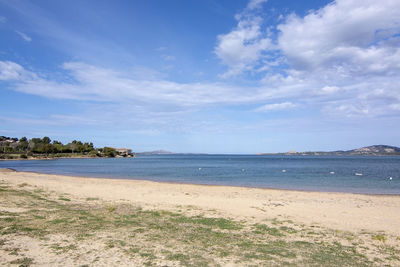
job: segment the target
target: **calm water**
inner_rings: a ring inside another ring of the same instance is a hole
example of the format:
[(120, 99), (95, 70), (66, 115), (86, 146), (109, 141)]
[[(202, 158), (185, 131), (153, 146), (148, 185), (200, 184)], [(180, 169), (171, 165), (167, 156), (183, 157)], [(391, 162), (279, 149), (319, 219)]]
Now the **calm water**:
[(0, 168), (8, 167), (23, 171), (32, 171), (46, 173), (110, 178), (137, 179), (146, 179), (156, 181), (176, 182), (202, 184), (226, 185), (319, 191), (344, 192), (378, 194), (400, 194), (400, 157), (346, 156), (347, 157), (325, 156), (312, 157), (308, 156), (265, 156), (243, 155), (158, 155), (133, 158), (60, 159), (55, 160), (11, 161), (0, 161)]

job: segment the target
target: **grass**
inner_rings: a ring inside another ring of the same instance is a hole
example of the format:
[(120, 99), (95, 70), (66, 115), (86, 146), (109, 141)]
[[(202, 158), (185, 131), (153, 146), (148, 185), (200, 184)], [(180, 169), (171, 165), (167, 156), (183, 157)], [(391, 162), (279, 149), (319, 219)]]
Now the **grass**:
[(52, 245), (51, 244), (51, 249), (52, 249), (58, 254), (62, 254), (72, 250), (76, 250), (77, 248), (78, 247), (74, 244), (71, 244), (63, 246), (61, 244), (57, 243)]
[(114, 206), (108, 206), (107, 209), (108, 212), (114, 212), (116, 209), (116, 207)]
[(216, 227), (220, 229), (234, 230), (238, 230), (242, 228), (241, 224), (232, 220), (227, 219), (223, 218), (211, 218), (199, 216), (191, 217), (189, 217), (178, 215), (172, 220), (177, 223), (200, 225)]
[(85, 199), (87, 200), (85, 201), (95, 201), (100, 199), (96, 197), (89, 197)]
[(15, 264), (20, 266), (18, 267), (25, 267), (29, 266), (33, 263), (33, 259), (26, 257), (22, 258), (21, 258), (11, 261), (10, 264)]
[[(44, 241), (49, 235), (66, 235), (74, 241), (53, 242), (48, 246), (55, 254), (60, 255), (68, 253), (77, 257), (82, 253), (80, 243), (102, 242), (105, 251), (118, 251), (126, 255), (128, 259), (140, 259), (139, 265), (156, 266), (162, 259), (171, 263), (166, 265), (198, 266), (235, 265), (273, 266), (277, 265), (334, 266), (352, 266), (399, 265), (398, 248), (385, 245), (386, 236), (380, 233), (372, 236), (371, 241), (380, 240), (378, 261), (368, 257), (367, 246), (363, 249), (359, 247), (357, 242), (361, 242), (356, 235), (315, 227), (297, 226), (291, 221), (271, 220), (261, 224), (251, 224), (227, 218), (184, 215), (184, 211), (176, 212), (157, 210), (146, 210), (127, 204), (115, 204), (111, 206), (100, 201), (92, 202), (85, 201), (79, 202), (60, 196), (50, 196), (42, 191), (30, 191), (25, 187), (11, 188), (3, 184), (0, 187), (0, 202), (12, 207), (22, 207), (24, 212), (16, 213), (0, 211), (0, 254), (6, 245), (15, 235), (22, 235)], [(29, 258), (17, 258), (12, 265), (29, 266), (34, 260)], [(349, 243), (349, 235), (353, 244), (341, 245), (345, 242)]]
[(64, 197), (60, 196), (58, 199), (58, 200), (67, 201), (71, 201), (71, 199)]
[(280, 237), (285, 235), (279, 230), (280, 229), (274, 227), (270, 227), (264, 224), (255, 224), (254, 227), (255, 228), (254, 233), (259, 234), (267, 234), (273, 236)]
[(375, 240), (385, 243), (383, 242), (386, 242), (386, 236), (383, 234), (375, 234), (377, 235), (372, 235), (372, 239)]

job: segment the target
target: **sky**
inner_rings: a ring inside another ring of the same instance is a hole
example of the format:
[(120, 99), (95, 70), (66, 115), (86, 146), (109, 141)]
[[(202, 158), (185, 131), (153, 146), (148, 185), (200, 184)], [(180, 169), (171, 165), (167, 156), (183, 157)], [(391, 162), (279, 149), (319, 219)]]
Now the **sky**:
[(302, 1), (282, 0), (177, 0), (117, 1), (94, 0), (79, 1), (41, 0), (0, 0), (0, 135), (31, 138), (45, 136), (67, 143), (75, 139), (94, 142), (95, 146), (129, 147), (138, 152), (162, 149), (175, 152), (247, 154), (265, 152), (344, 150), (375, 144), (400, 145), (400, 0), (306, 0)]

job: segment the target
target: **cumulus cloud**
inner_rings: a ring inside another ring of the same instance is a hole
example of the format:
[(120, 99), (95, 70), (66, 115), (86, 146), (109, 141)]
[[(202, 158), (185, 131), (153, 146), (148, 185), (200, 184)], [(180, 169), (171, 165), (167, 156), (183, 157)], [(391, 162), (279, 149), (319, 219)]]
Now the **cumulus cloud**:
[(267, 32), (261, 28), (263, 20), (260, 16), (256, 16), (250, 11), (258, 7), (259, 7), (261, 3), (267, 1), (254, 0), (249, 2), (248, 8), (244, 11), (235, 17), (238, 22), (236, 28), (226, 34), (222, 34), (217, 37), (218, 42), (214, 50), (215, 54), (222, 60), (222, 63), (228, 66), (228, 71), (221, 75), (221, 77), (225, 78), (241, 74), (242, 72), (254, 69), (259, 63), (258, 61), (263, 57), (263, 52), (272, 47), (270, 38), (267, 36)]
[(276, 111), (283, 110), (291, 109), (295, 107), (296, 107), (296, 105), (290, 102), (283, 102), (281, 103), (267, 104), (260, 107), (255, 110), (255, 111), (260, 112)]
[[(374, 1), (370, 0), (337, 0), (319, 9), (311, 11), (303, 17), (293, 14), (286, 17), (274, 28), (276, 35), (268, 35), (268, 29), (263, 25), (266, 15), (251, 9), (257, 1), (251, 1), (241, 14), (236, 16), (239, 25), (230, 32), (219, 36), (215, 52), (228, 69), (221, 77), (226, 77), (256, 71), (265, 74), (261, 81), (266, 88), (278, 90), (292, 96), (297, 96), (313, 105), (319, 105), (326, 114), (342, 114), (347, 116), (352, 113), (358, 116), (377, 116), (396, 112), (395, 108), (400, 102), (400, 30), (400, 2), (395, 0)], [(370, 93), (380, 91), (379, 95)]]
[(28, 35), (24, 33), (19, 31), (15, 31), (21, 38), (27, 42), (31, 42), (32, 40), (32, 38), (28, 36)]
[[(392, 105), (400, 101), (400, 46), (395, 44), (399, 44), (400, 38), (400, 2), (391, 0), (379, 1), (352, 1), (337, 0), (319, 10), (314, 11), (302, 18), (292, 14), (288, 17), (284, 23), (278, 26), (280, 33), (278, 40), (278, 45), (291, 67), (286, 73), (294, 79), (306, 81), (310, 88), (317, 86), (323, 87), (318, 93), (328, 95), (340, 94), (347, 97), (347, 103), (341, 103), (337, 106), (332, 105), (331, 109), (332, 113), (339, 112), (345, 115), (377, 115), (385, 113), (383, 109), (390, 113), (386, 105)], [(371, 92), (377, 92), (378, 89), (379, 95), (371, 96)]]
[(399, 70), (399, 59), (400, 55), (398, 46), (391, 45), (400, 41), (400, 19), (398, 15), (400, 11), (400, 5), (398, 1), (387, 0), (378, 2), (369, 0), (363, 1), (350, 0), (350, 1), (338, 0), (317, 11), (313, 12), (302, 18), (293, 14), (289, 16), (285, 22), (277, 27), (281, 32), (278, 42), (280, 48), (289, 61), (293, 68), (308, 71), (328, 68), (337, 70), (349, 75), (376, 74), (383, 73), (394, 69)]

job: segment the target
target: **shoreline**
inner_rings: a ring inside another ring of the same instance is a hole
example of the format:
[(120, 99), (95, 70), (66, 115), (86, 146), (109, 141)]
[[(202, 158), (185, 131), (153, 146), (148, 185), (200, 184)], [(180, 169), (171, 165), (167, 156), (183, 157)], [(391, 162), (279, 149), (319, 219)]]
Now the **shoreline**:
[(102, 178), (46, 174), (31, 172), (17, 172), (0, 172), (0, 179), (15, 185), (26, 183), (32, 186), (82, 199), (94, 197), (118, 203), (123, 202), (133, 203), (149, 209), (159, 209), (174, 210), (181, 206), (192, 206), (206, 213), (210, 210), (215, 210), (224, 215), (238, 219), (250, 219), (256, 221), (262, 221), (269, 218), (279, 218), (292, 219), (307, 224), (317, 224), (326, 227), (348, 231), (360, 231), (364, 230), (379, 231), (400, 235), (400, 195), (375, 195), (346, 193), (303, 191), (232, 186), (214, 185), (201, 185), (141, 180)]
[(244, 188), (253, 189), (282, 191), (312, 193), (340, 194), (349, 195), (354, 195), (377, 196), (395, 196), (400, 197), (400, 193), (395, 193), (391, 194), (385, 193), (380, 194), (378, 193), (363, 193), (351, 192), (329, 191), (318, 191), (303, 189), (293, 189), (273, 187), (262, 187), (239, 185), (232, 185), (212, 184), (188, 182), (161, 181), (155, 180), (151, 178), (142, 178), (136, 177), (132, 178), (114, 177), (89, 176), (68, 174), (46, 173), (37, 171), (22, 171), (10, 168), (4, 168), (0, 167), (0, 173), (2, 169), (9, 169), (14, 172), (23, 173), (28, 173), (48, 175), (62, 176), (87, 179), (119, 180), (124, 181), (146, 181), (163, 184), (189, 185), (211, 187), (221, 187)]
[[(64, 156), (66, 157), (39, 157), (21, 158), (4, 159), (0, 159), (0, 161), (25, 161), (44, 160), (49, 160), (66, 159), (92, 159), (105, 158), (109, 158), (107, 157), (102, 157), (84, 156), (74, 156), (68, 157)], [(120, 157), (116, 157), (114, 158), (118, 158)]]

